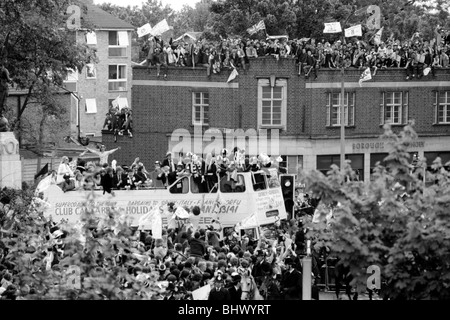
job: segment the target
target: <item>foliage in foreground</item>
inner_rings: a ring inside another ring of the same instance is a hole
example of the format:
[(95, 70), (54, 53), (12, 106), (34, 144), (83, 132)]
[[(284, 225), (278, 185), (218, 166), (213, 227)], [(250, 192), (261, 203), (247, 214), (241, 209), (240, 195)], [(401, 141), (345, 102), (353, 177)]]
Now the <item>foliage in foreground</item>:
[[(150, 278), (142, 282), (137, 282), (133, 273), (143, 267), (143, 249), (137, 246), (137, 238), (133, 235), (127, 218), (115, 212), (94, 217), (94, 208), (88, 205), (94, 198), (94, 192), (85, 203), (86, 209), (82, 216), (80, 224), (73, 226), (63, 223), (57, 227), (64, 233), (59, 237), (55, 236), (52, 222), (46, 219), (32, 200), (32, 193), (5, 189), (1, 191), (0, 217), (1, 237), (0, 245), (5, 252), (1, 260), (2, 268), (8, 268), (14, 279), (14, 284), (20, 291), (20, 296), (26, 299), (87, 299), (91, 300), (142, 299), (160, 299), (165, 290), (157, 285), (159, 273), (150, 272)], [(52, 263), (49, 259), (52, 255), (54, 259)], [(65, 253), (60, 256), (59, 251)]]
[(322, 218), (329, 212), (329, 208), (333, 209), (333, 218), (327, 222), (309, 224), (309, 236), (316, 238), (316, 248), (327, 247), (332, 254), (339, 257), (339, 263), (350, 268), (354, 285), (359, 288), (365, 288), (368, 275), (366, 271), (369, 266), (376, 265), (381, 268), (381, 294), (384, 298), (395, 299), (450, 299), (450, 173), (444, 167), (440, 159), (428, 159), (428, 163), (434, 160), (431, 171), (426, 172), (426, 185), (423, 178), (426, 166), (425, 162), (420, 160), (413, 165), (407, 148), (417, 137), (412, 124), (405, 127), (399, 135), (394, 134), (389, 127), (385, 128), (384, 138), (392, 145), (392, 149), (385, 160), (386, 166), (377, 165), (371, 183), (355, 181), (355, 174), (348, 163), (343, 173), (334, 165), (326, 176), (316, 171), (305, 176), (304, 181), (309, 185), (312, 194), (321, 198)]

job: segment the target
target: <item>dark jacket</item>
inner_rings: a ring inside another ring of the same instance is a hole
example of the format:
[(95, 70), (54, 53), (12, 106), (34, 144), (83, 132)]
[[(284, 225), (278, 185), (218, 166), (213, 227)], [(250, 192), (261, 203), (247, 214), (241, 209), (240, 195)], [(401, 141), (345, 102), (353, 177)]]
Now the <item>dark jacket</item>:
[(111, 193), (112, 189), (114, 186), (114, 177), (112, 177), (108, 174), (106, 174), (101, 177), (101, 185), (103, 189), (103, 194), (107, 193)]
[(241, 301), (242, 289), (240, 288), (236, 289), (236, 288), (234, 285), (229, 288), (228, 289), (230, 296), (230, 300), (233, 301)]
[(213, 288), (210, 293), (208, 299), (208, 300), (223, 301), (227, 301), (231, 300), (231, 297), (229, 292), (227, 288), (222, 287), (220, 290), (216, 290), (216, 288)]
[(189, 241), (190, 251), (190, 255), (196, 257), (203, 257), (206, 253), (206, 247), (205, 242), (199, 239), (196, 239), (194, 238)]
[(292, 272), (286, 271), (282, 274), (281, 287), (285, 297), (285, 300), (302, 300), (302, 275), (298, 270), (294, 269)]

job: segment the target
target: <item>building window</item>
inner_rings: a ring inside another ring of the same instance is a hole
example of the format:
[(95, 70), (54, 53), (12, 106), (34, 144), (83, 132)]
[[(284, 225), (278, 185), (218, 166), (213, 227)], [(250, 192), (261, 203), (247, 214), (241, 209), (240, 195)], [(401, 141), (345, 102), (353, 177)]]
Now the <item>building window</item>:
[(436, 172), (432, 167), (433, 163), (438, 157), (441, 159), (441, 163), (442, 165), (447, 171), (450, 170), (450, 165), (445, 165), (450, 162), (450, 152), (446, 151), (441, 151), (439, 152), (424, 152), (424, 157), (426, 158), (427, 168), (428, 171), (436, 173)]
[(192, 97), (192, 106), (193, 104), (192, 113), (192, 121), (193, 125), (209, 125), (209, 92), (193, 92)]
[(87, 64), (86, 65), (86, 79), (96, 79), (96, 68), (95, 64), (91, 63)]
[[(317, 158), (316, 169), (326, 175), (331, 169), (331, 165), (335, 165), (340, 167), (340, 155), (318, 155)], [(345, 156), (345, 159), (351, 161), (350, 164), (356, 176), (356, 180), (364, 181), (364, 154), (350, 154)]]
[(396, 125), (407, 124), (408, 118), (408, 92), (383, 92), (381, 97), (380, 112), (380, 124), (392, 124)]
[(126, 91), (127, 89), (127, 66), (125, 65), (109, 65), (109, 76), (108, 80), (109, 84), (109, 91)]
[(286, 129), (286, 119), (287, 97), (287, 79), (260, 79), (258, 82), (258, 122), (259, 128), (281, 128)]
[(450, 124), (450, 91), (441, 91), (436, 93), (435, 111), (436, 117), (436, 123), (443, 124)]
[(370, 156), (370, 180), (373, 181), (374, 179), (373, 174), (376, 167), (376, 164), (379, 162), (381, 166), (387, 167), (386, 166), (386, 162), (384, 159), (390, 154), (386, 153), (371, 153)]
[(97, 37), (95, 31), (91, 32), (87, 32), (86, 35), (86, 43), (89, 45), (97, 45)]
[(86, 113), (90, 114), (95, 113), (97, 113), (97, 109), (96, 100), (95, 98), (91, 99), (86, 99)]
[[(328, 93), (327, 116), (327, 126), (341, 126), (341, 108), (340, 110), (341, 102), (341, 93)], [(345, 123), (344, 121), (345, 126), (354, 126), (354, 113), (355, 97), (355, 93), (350, 93), (346, 92), (348, 93), (344, 93), (344, 115)], [(350, 100), (350, 107), (349, 104), (349, 98)]]
[(298, 177), (303, 167), (303, 157), (302, 155), (294, 156), (290, 156), (282, 155), (281, 158), (283, 159), (279, 164), (279, 166), (286, 169), (286, 173), (289, 174), (294, 174)]
[(108, 49), (109, 57), (127, 57), (127, 49), (129, 45), (128, 35), (128, 31), (109, 31), (109, 45)]

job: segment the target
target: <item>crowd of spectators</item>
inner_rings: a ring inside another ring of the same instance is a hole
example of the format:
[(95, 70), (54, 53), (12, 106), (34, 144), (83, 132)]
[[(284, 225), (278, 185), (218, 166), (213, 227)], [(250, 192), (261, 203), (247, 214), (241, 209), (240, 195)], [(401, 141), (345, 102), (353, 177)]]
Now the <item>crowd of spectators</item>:
[[(306, 230), (301, 217), (290, 221), (280, 221), (268, 228), (262, 229), (258, 240), (254, 232), (243, 232), (239, 236), (234, 229), (229, 229), (221, 239), (220, 235), (221, 227), (220, 223), (203, 228), (195, 228), (189, 219), (177, 219), (176, 225), (163, 227), (161, 238), (154, 238), (151, 231), (143, 230), (134, 230), (131, 238), (121, 240), (127, 242), (125, 249), (112, 247), (114, 259), (106, 259), (99, 251), (94, 257), (91, 268), (98, 274), (114, 274), (113, 269), (125, 267), (128, 273), (127, 277), (121, 278), (119, 292), (120, 299), (191, 300), (195, 290), (207, 285), (212, 287), (208, 300), (240, 301), (242, 297), (241, 278), (250, 274), (255, 282), (260, 295), (266, 300), (302, 300), (302, 258), (306, 253)], [(36, 250), (36, 245), (28, 244), (22, 260), (32, 265), (39, 272), (59, 273), (66, 267), (63, 261), (74, 251), (66, 252), (65, 241), (69, 234), (53, 222), (48, 222), (48, 232), (42, 235), (44, 241), (49, 241), (49, 251), (39, 254)], [(20, 286), (17, 272), (14, 265), (8, 262), (9, 248), (0, 241), (0, 299), (12, 300), (21, 299), (39, 299), (38, 289), (27, 285)], [(319, 255), (313, 249), (313, 280), (321, 277)], [(318, 287), (313, 284), (313, 299), (319, 299)], [(152, 283), (157, 285), (163, 290), (147, 290)], [(95, 238), (100, 235), (94, 226), (91, 236)], [(168, 203), (169, 210), (175, 210), (173, 203)], [(71, 299), (77, 299), (76, 290)], [(137, 287), (141, 290), (128, 290)]]
[(105, 129), (113, 133), (115, 137), (115, 142), (117, 142), (117, 136), (123, 136), (125, 132), (131, 138), (133, 137), (132, 132), (132, 110), (126, 107), (121, 109), (116, 106), (112, 106), (106, 114), (102, 130)]
[(288, 40), (287, 36), (276, 39), (259, 40), (243, 39), (223, 39), (219, 42), (200, 40), (190, 43), (182, 41), (173, 41), (165, 42), (159, 37), (150, 37), (143, 49), (147, 54), (146, 66), (156, 66), (158, 78), (162, 67), (166, 79), (169, 66), (192, 67), (206, 67), (208, 77), (213, 73), (219, 73), (223, 70), (230, 70), (234, 68), (247, 69), (251, 59), (263, 56), (272, 56), (276, 59), (287, 58), (295, 58), (298, 68), (298, 75), (304, 74), (308, 78), (311, 72), (317, 77), (317, 69), (328, 68), (349, 68), (364, 69), (368, 67), (372, 68), (375, 74), (378, 68), (403, 68), (407, 70), (408, 79), (421, 76), (423, 70), (429, 67), (434, 76), (434, 68), (449, 68), (450, 42), (450, 31), (437, 26), (434, 39), (424, 39), (419, 33), (415, 33), (412, 38), (402, 40), (391, 37), (383, 41), (375, 42), (373, 38), (366, 42), (355, 38), (346, 38), (346, 44), (338, 40), (332, 42), (310, 38)]

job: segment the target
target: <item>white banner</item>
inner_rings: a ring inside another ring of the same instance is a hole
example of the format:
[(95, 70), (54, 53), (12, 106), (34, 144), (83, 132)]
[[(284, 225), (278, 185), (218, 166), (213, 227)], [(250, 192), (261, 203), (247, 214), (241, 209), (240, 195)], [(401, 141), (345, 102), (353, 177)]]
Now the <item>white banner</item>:
[(362, 74), (361, 74), (359, 82), (360, 87), (362, 86), (362, 82), (367, 81), (372, 79), (370, 68), (369, 66), (368, 68), (366, 68)]
[(358, 37), (362, 36), (362, 29), (361, 25), (357, 25), (349, 28), (345, 29), (345, 37)]
[(342, 30), (340, 22), (333, 22), (329, 23), (324, 23), (325, 27), (323, 33), (337, 33), (342, 32)]
[(118, 33), (119, 41), (119, 45), (122, 46), (128, 46), (129, 44), (128, 36), (128, 32), (126, 31), (119, 31)]
[(137, 29), (138, 37), (142, 37), (146, 35), (151, 33), (152, 29), (151, 25), (148, 23)]
[(374, 36), (374, 42), (377, 46), (378, 45), (381, 43), (381, 38), (384, 27), (382, 27)]
[(193, 300), (208, 300), (209, 295), (211, 290), (211, 286), (209, 284), (192, 291), (192, 294)]
[(165, 19), (161, 21), (153, 27), (150, 33), (155, 36), (160, 35), (161, 35), (165, 32), (169, 30), (170, 30), (170, 28), (166, 20), (167, 19)]

